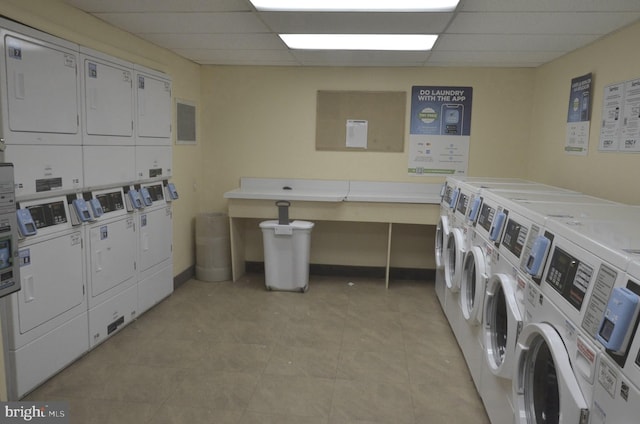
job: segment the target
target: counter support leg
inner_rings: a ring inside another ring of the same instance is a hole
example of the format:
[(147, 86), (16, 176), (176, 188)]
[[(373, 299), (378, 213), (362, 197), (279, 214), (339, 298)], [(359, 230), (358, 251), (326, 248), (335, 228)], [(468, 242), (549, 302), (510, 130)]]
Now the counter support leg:
[(387, 290), (389, 287), (390, 265), (391, 251), (392, 229), (392, 223), (388, 223), (388, 233), (386, 261), (385, 280), (385, 286)]
[(244, 242), (244, 221), (240, 218), (236, 218), (230, 217), (230, 233), (231, 251), (232, 273), (232, 278), (234, 282), (244, 275), (245, 271)]

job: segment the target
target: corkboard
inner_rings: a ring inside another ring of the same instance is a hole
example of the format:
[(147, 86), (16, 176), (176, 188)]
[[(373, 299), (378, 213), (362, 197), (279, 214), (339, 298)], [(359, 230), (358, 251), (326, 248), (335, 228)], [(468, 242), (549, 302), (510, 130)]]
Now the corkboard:
[[(404, 152), (406, 100), (406, 92), (356, 91), (317, 91), (316, 125), (316, 150), (323, 151), (361, 151), (384, 152)], [(367, 148), (354, 148), (346, 146), (347, 120), (367, 120)]]

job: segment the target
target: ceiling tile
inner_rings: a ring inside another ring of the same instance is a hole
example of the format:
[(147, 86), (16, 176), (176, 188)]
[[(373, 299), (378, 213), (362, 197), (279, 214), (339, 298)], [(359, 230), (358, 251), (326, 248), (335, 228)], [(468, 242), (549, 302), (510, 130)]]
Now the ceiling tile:
[(334, 66), (422, 66), (429, 56), (429, 52), (394, 52), (372, 51), (307, 51), (297, 50), (292, 52), (294, 57), (303, 65), (321, 66), (330, 63)]
[(266, 34), (145, 34), (140, 36), (155, 44), (171, 49), (187, 48), (194, 49), (225, 49), (229, 50), (236, 49), (242, 50), (251, 49), (287, 49), (277, 35), (265, 33)]
[(595, 12), (609, 12), (638, 11), (638, 0), (534, 0), (467, 0), (462, 6), (461, 10), (465, 12), (473, 11), (490, 12), (582, 12), (588, 11)]
[(308, 13), (293, 13), (265, 12), (259, 14), (262, 19), (274, 32), (281, 33), (438, 33), (444, 30), (454, 15), (450, 13)]
[(469, 51), (465, 52), (453, 51), (433, 51), (427, 64), (432, 65), (440, 64), (450, 66), (509, 66), (534, 67), (554, 59), (564, 54), (561, 52), (531, 52), (509, 51)]
[(249, 11), (253, 10), (247, 0), (181, 0), (179, 1), (173, 0), (66, 0), (64, 2), (90, 13), (121, 12), (199, 12), (245, 11)]
[(594, 35), (568, 35), (510, 34), (505, 35), (499, 34), (445, 34), (439, 37), (437, 44), (437, 51), (447, 50), (452, 51), (497, 51), (503, 50), (512, 51), (558, 51), (563, 52), (570, 51), (596, 40), (598, 37)]
[(640, 12), (628, 13), (594, 13), (586, 12), (582, 13), (568, 12), (549, 13), (545, 12), (525, 13), (471, 13), (461, 12), (454, 18), (446, 33), (474, 34), (592, 34), (603, 35), (640, 18)]
[(248, 12), (190, 13), (97, 13), (97, 17), (135, 34), (148, 33), (214, 33), (265, 32), (269, 31), (254, 13)]
[(280, 50), (221, 50), (199, 49), (174, 49), (173, 51), (182, 56), (201, 63), (236, 64), (269, 64), (292, 65), (297, 65), (298, 63), (290, 51), (284, 49)]

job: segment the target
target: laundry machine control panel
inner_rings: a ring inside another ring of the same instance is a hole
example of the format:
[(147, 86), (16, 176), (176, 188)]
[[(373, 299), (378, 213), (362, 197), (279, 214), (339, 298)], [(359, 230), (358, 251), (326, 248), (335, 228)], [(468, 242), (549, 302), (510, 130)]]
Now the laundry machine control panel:
[(581, 261), (562, 249), (556, 247), (552, 254), (548, 271), (547, 270), (545, 281), (548, 283), (566, 299), (575, 309), (580, 310), (594, 273), (594, 268), (588, 264)]
[(2, 163), (0, 166), (0, 297), (3, 297), (21, 289), (19, 271), (18, 248), (18, 238), (14, 184), (14, 179), (13, 164)]

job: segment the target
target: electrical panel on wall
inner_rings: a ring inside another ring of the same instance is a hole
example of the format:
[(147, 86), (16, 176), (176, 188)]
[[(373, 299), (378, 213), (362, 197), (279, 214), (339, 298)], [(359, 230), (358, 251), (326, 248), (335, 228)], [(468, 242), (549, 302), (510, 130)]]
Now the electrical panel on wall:
[(135, 65), (135, 83), (136, 115), (135, 119), (136, 125), (136, 145), (171, 146), (172, 103), (171, 96), (171, 81), (166, 75), (150, 69)]
[(79, 57), (79, 46), (44, 33), (20, 26), (10, 21), (0, 20), (0, 29), (3, 51), (3, 63), (1, 67), (2, 90), (2, 136), (7, 144), (66, 145), (81, 145), (81, 139), (79, 117), (80, 87), (77, 72)]

